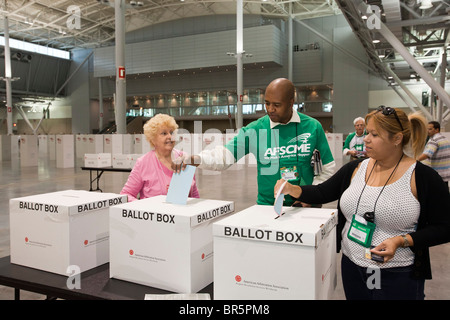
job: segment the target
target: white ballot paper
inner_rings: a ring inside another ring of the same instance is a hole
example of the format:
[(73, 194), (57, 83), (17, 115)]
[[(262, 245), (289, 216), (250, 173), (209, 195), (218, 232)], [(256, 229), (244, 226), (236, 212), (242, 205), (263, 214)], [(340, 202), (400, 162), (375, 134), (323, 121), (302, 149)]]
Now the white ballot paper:
[(282, 213), (282, 210), (284, 198), (284, 194), (282, 193), (281, 192), (286, 184), (287, 180), (286, 180), (279, 189), (276, 196), (274, 205), (274, 209), (275, 211), (278, 215), (279, 217)]
[(185, 205), (187, 202), (187, 200), (196, 168), (193, 166), (187, 165), (186, 168), (179, 173), (174, 173), (171, 180), (166, 198), (166, 202), (176, 204), (180, 204)]

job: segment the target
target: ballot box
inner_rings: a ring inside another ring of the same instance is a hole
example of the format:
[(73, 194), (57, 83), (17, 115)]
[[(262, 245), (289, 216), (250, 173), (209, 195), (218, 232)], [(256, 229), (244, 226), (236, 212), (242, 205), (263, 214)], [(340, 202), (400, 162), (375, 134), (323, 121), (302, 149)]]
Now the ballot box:
[(110, 134), (104, 134), (103, 137), (103, 152), (108, 153), (112, 153), (112, 135)]
[(33, 135), (20, 135), (20, 161), (21, 167), (38, 166), (38, 159), (39, 155), (38, 150), (38, 140), (37, 136)]
[(145, 154), (131, 154), (129, 155), (130, 163), (129, 161), (130, 168), (133, 168), (139, 158), (143, 156)]
[(56, 135), (56, 143), (55, 147), (56, 157), (56, 168), (69, 168), (74, 167), (75, 162), (74, 145), (74, 135), (68, 134), (64, 134), (62, 135)]
[(112, 134), (111, 137), (112, 149), (111, 153), (114, 154), (129, 154), (133, 153), (132, 149), (134, 148), (133, 145), (133, 136), (130, 134)]
[(79, 159), (83, 157), (85, 153), (91, 153), (89, 152), (88, 151), (88, 141), (87, 134), (76, 134), (75, 137), (75, 157)]
[(178, 133), (174, 136), (175, 144), (175, 149), (187, 153), (188, 155), (192, 155), (193, 154), (192, 149), (193, 139), (192, 134), (188, 133)]
[(214, 246), (214, 299), (222, 300), (235, 299), (241, 300), (296, 299), (326, 299), (330, 297), (336, 287), (336, 237), (337, 209), (303, 208), (283, 207), (284, 215), (278, 216), (275, 212), (273, 206), (267, 206), (255, 205), (221, 220), (213, 224)]
[(48, 156), (48, 136), (46, 135), (38, 135), (38, 149), (39, 157), (43, 158), (47, 158)]
[(144, 134), (134, 134), (133, 137), (134, 144), (134, 148), (133, 152), (136, 154), (144, 154), (148, 152), (153, 149), (150, 145), (150, 144), (147, 140)]
[(217, 220), (234, 211), (234, 202), (227, 201), (189, 198), (184, 206), (165, 202), (167, 196), (162, 195), (110, 207), (110, 277), (179, 293), (195, 293), (210, 284), (213, 280), (213, 263), (212, 222)]
[[(221, 133), (217, 133), (218, 130), (212, 130), (210, 131), (214, 131), (211, 133), (207, 133), (211, 130), (208, 130), (201, 136), (202, 142), (202, 150), (213, 150), (217, 147), (220, 146), (224, 146), (225, 137), (226, 136)], [(220, 171), (201, 169), (201, 173), (207, 175), (220, 175), (222, 171)]]
[(75, 270), (82, 272), (108, 262), (109, 258), (109, 206), (123, 203), (127, 201), (126, 195), (90, 192), (82, 190), (66, 190), (50, 193), (34, 195), (18, 198), (10, 199), (10, 247), (11, 263), (68, 276)]
[(132, 168), (131, 161), (131, 155), (129, 154), (113, 154), (112, 157), (112, 167), (115, 168), (128, 169)]
[(96, 154), (85, 154), (84, 159), (84, 163), (85, 167), (95, 167), (93, 168), (110, 167), (111, 165), (111, 154), (109, 153), (98, 153)]
[(95, 154), (104, 153), (103, 146), (103, 137), (102, 135), (92, 134), (88, 134), (87, 136), (86, 134), (87, 140), (86, 153), (93, 154)]
[(54, 135), (48, 135), (48, 144), (49, 160), (56, 160), (56, 136)]
[(326, 135), (329, 146), (334, 159), (342, 159), (343, 155), (343, 134), (341, 133), (327, 133)]

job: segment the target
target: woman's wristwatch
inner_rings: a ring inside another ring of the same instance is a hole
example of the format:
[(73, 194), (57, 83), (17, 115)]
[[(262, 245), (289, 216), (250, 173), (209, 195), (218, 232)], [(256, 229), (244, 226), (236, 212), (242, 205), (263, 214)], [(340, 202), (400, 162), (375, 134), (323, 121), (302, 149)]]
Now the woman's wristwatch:
[(407, 237), (405, 236), (407, 235), (401, 235), (402, 239), (403, 237), (403, 242), (402, 247), (405, 248), (410, 246), (410, 244)]

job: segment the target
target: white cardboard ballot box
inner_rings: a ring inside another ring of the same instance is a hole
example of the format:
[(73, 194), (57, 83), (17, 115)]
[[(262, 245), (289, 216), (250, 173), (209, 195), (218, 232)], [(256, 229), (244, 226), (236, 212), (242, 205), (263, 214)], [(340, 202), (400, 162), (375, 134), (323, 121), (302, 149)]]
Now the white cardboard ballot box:
[(112, 135), (110, 134), (104, 134), (103, 137), (103, 152), (108, 153), (112, 153)]
[(134, 134), (133, 137), (134, 141), (134, 145), (133, 152), (136, 154), (144, 154), (148, 152), (153, 149), (150, 145), (150, 144), (147, 140), (144, 134)]
[(39, 155), (38, 150), (38, 140), (37, 136), (33, 135), (22, 135), (20, 138), (20, 161), (21, 167), (38, 166), (38, 159)]
[(87, 142), (86, 153), (93, 154), (104, 153), (103, 148), (103, 137), (102, 135), (92, 134), (88, 134), (87, 137)]
[(111, 165), (111, 154), (109, 153), (100, 153), (96, 154), (85, 154), (84, 158), (85, 166), (86, 167), (93, 167), (97, 168), (106, 167), (110, 167)]
[(81, 190), (66, 190), (51, 193), (35, 195), (18, 198), (10, 199), (10, 241), (11, 263), (17, 264), (58, 274), (69, 276), (68, 270), (69, 266), (74, 266), (74, 270), (84, 271), (109, 262), (109, 207), (116, 204), (125, 203), (127, 199), (126, 195), (122, 195), (110, 193), (98, 193)]
[(48, 135), (48, 144), (49, 160), (56, 160), (56, 136), (54, 135)]
[(178, 205), (165, 202), (166, 196), (162, 195), (135, 201), (115, 206), (110, 208), (110, 277), (141, 284), (178, 293), (195, 293), (210, 284), (213, 280), (213, 247), (212, 222), (234, 211), (234, 202), (229, 201), (188, 198), (186, 205)]
[(335, 226), (337, 222), (337, 209), (331, 209), (283, 207), (284, 214), (276, 219), (277, 215), (272, 206), (255, 205), (213, 224), (214, 244), (214, 299), (220, 300), (237, 299), (255, 300), (296, 299), (326, 299), (330, 297), (336, 287), (336, 247)]
[(131, 161), (131, 155), (129, 154), (113, 154), (112, 157), (112, 167), (115, 168), (123, 168), (127, 169), (132, 168)]
[(129, 134), (112, 134), (111, 137), (112, 145), (112, 149), (111, 153), (114, 154), (128, 154), (133, 153), (133, 135)]
[(56, 154), (56, 168), (70, 168), (74, 167), (75, 162), (74, 145), (74, 135), (68, 134), (64, 134), (62, 135), (56, 135), (56, 144), (55, 148)]
[(48, 157), (48, 136), (46, 135), (38, 135), (38, 149), (39, 157), (43, 157), (44, 158)]

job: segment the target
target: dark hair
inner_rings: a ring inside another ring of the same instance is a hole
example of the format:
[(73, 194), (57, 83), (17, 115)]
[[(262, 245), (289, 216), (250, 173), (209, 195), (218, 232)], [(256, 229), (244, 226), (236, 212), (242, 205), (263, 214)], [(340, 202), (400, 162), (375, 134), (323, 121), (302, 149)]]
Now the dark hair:
[[(403, 111), (401, 109), (395, 108), (396, 113), (398, 117), (399, 121), (393, 116), (385, 116), (383, 113), (376, 110), (366, 115), (365, 120), (367, 126), (369, 119), (374, 119), (374, 124), (377, 129), (385, 130), (389, 135), (391, 137), (400, 132), (403, 134), (402, 146), (405, 147), (411, 140), (411, 146), (415, 157), (421, 154), (425, 145), (427, 135), (426, 122), (425, 118), (420, 113), (416, 112), (408, 115)], [(404, 130), (401, 130), (399, 123), (400, 122)]]
[(427, 123), (433, 125), (434, 129), (438, 129), (439, 132), (440, 130), (440, 123), (436, 121), (431, 121)]

